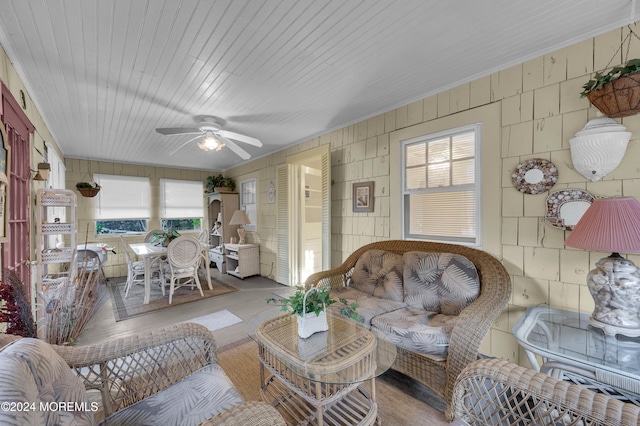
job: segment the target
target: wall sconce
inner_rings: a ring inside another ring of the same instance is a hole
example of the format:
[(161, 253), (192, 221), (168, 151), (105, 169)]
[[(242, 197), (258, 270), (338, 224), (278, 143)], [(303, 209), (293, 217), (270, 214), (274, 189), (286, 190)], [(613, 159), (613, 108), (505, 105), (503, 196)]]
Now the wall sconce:
[(572, 160), (575, 170), (591, 181), (597, 181), (615, 169), (620, 164), (625, 152), (632, 133), (626, 131), (626, 127), (617, 123), (609, 117), (601, 117), (589, 121), (584, 128), (576, 133), (575, 137), (569, 140)]
[(36, 175), (33, 178), (33, 180), (40, 181), (44, 181), (48, 180), (50, 171), (50, 164), (45, 162), (40, 162), (42, 163), (38, 163), (38, 167)]

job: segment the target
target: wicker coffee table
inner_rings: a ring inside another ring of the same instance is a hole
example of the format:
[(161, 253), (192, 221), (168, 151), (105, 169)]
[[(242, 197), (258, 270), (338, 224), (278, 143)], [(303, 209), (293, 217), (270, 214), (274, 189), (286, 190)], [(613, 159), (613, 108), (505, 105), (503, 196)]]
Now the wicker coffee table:
[[(378, 338), (371, 332), (353, 321), (331, 313), (328, 314), (329, 331), (316, 333), (305, 339), (298, 337), (296, 317), (288, 314), (283, 315), (277, 308), (258, 314), (249, 321), (247, 328), (248, 334), (258, 343), (261, 366), (261, 393), (264, 400), (276, 407), (289, 424), (334, 425), (371, 425), (377, 420), (377, 405), (375, 401), (375, 378), (390, 368), (396, 357), (396, 348), (392, 343)], [(364, 381), (369, 383), (368, 390), (363, 387)], [(265, 368), (271, 374), (265, 374)]]

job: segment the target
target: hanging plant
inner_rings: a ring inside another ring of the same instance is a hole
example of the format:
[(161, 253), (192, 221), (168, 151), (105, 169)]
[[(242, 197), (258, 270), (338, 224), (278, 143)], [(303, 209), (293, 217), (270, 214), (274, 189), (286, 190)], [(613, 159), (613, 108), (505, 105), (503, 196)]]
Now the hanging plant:
[(640, 111), (640, 59), (632, 59), (627, 62), (625, 66), (615, 67), (606, 73), (596, 72), (594, 78), (590, 80), (583, 86), (582, 97), (587, 97), (592, 104), (604, 114), (611, 118), (624, 117), (636, 114)]
[(99, 184), (95, 182), (94, 183), (84, 182), (77, 182), (76, 187), (81, 194), (85, 197), (94, 197), (97, 195), (101, 188)]

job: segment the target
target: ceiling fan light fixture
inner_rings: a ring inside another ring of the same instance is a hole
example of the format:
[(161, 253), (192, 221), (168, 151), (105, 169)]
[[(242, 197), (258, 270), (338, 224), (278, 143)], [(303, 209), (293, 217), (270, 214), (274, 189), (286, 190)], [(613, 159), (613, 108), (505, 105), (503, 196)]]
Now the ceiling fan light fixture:
[(198, 143), (198, 147), (204, 151), (220, 151), (224, 146), (224, 144), (216, 138), (214, 136), (212, 132), (207, 132), (205, 139)]

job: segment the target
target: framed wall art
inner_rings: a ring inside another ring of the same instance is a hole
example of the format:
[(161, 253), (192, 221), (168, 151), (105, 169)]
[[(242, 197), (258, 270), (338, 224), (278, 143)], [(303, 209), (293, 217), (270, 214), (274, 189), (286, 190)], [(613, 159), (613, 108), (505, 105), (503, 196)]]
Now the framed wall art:
[(353, 184), (353, 212), (374, 212), (374, 184), (373, 180), (368, 182), (356, 183)]

